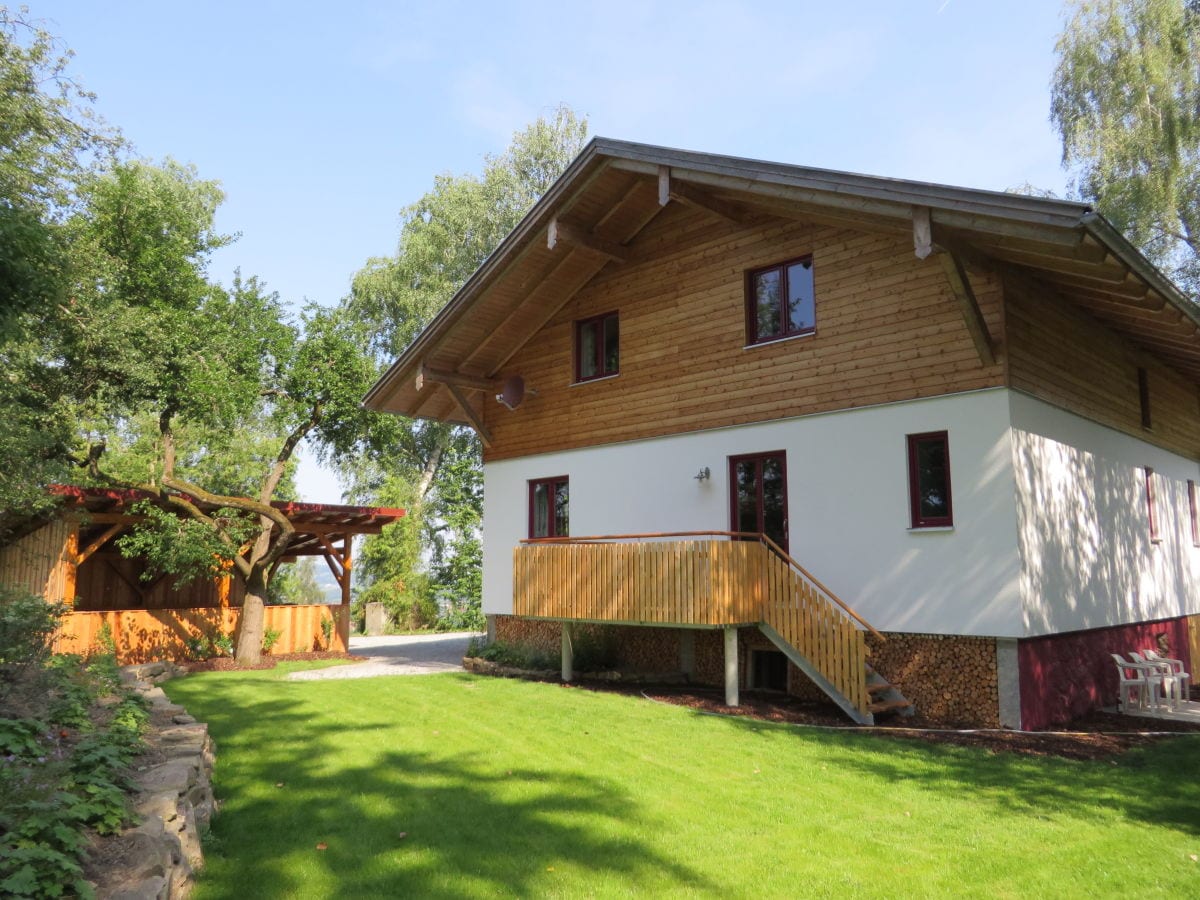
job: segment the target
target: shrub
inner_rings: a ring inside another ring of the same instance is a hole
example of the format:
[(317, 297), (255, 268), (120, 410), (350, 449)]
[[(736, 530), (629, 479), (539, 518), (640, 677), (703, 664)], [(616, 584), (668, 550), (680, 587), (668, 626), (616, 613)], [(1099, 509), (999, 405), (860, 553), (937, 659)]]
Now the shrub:
[[(142, 747), (141, 734), (149, 717), (143, 698), (114, 686), (115, 658), (110, 654), (100, 654), (85, 663), (79, 656), (67, 655), (53, 658), (47, 669), (53, 693), (48, 709), (52, 725), (35, 719), (0, 720), (0, 896), (27, 897), (92, 896), (79, 863), (87, 845), (85, 826), (101, 834), (117, 834), (130, 820), (127, 790), (129, 765)], [(105, 727), (93, 727), (91, 715), (99, 691), (110, 688), (121, 693)], [(73, 747), (62, 740), (64, 724), (87, 731)]]
[(183, 642), (188, 658), (195, 660), (200, 660), (207, 659), (211, 654), (211, 649), (208, 637), (204, 635), (193, 635), (188, 637), (184, 638)]
[(413, 577), (408, 583), (397, 580), (384, 580), (373, 582), (360, 596), (363, 606), (367, 603), (378, 602), (383, 604), (397, 629), (405, 631), (423, 630), (432, 627), (438, 618), (438, 605), (431, 595), (427, 579), (423, 577)]
[(92, 724), (89, 712), (98, 695), (98, 689), (90, 673), (85, 669), (83, 658), (76, 654), (61, 654), (53, 657), (48, 667), (52, 687), (49, 714), (53, 723), (82, 730), (89, 730)]
[(437, 588), (435, 593), (440, 611), (435, 625), (436, 631), (480, 631), (486, 628), (486, 620), (480, 607), (478, 598), (465, 600), (457, 597), (447, 588)]
[(327, 650), (330, 648), (332, 641), (332, 636), (335, 624), (332, 616), (322, 618), (320, 625), (324, 641), (324, 649)]
[(0, 585), (0, 699), (27, 672), (38, 669), (49, 657), (51, 640), (58, 626), (58, 618), (67, 610), (63, 604), (48, 604), (43, 599), (23, 590)]
[(235, 643), (232, 635), (219, 633), (209, 638), (209, 644), (214, 655), (233, 657), (235, 649)]
[(266, 653), (270, 653), (273, 647), (281, 637), (283, 633), (281, 629), (265, 629), (262, 641), (262, 650)]
[(609, 629), (576, 630), (573, 644), (574, 648), (574, 669), (583, 672), (607, 671), (616, 668), (617, 651), (615, 638)]
[(477, 652), (481, 658), (506, 666), (528, 669), (552, 669), (560, 666), (561, 658), (559, 654), (526, 644), (496, 641)]

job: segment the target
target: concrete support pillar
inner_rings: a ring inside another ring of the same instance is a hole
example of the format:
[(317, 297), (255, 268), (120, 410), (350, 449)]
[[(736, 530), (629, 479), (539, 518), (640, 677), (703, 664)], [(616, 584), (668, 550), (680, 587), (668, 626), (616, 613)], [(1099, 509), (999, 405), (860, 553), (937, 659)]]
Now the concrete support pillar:
[(1018, 729), (1022, 727), (1020, 704), (1020, 685), (1018, 655), (1018, 641), (1014, 638), (996, 638), (996, 647), (998, 702), (998, 713), (1001, 727)]
[(563, 621), (562, 626), (561, 676), (563, 682), (569, 682), (573, 680), (573, 647), (571, 627), (569, 623)]
[(724, 630), (725, 697), (725, 705), (733, 707), (739, 706), (739, 676), (738, 653), (738, 628), (728, 625)]

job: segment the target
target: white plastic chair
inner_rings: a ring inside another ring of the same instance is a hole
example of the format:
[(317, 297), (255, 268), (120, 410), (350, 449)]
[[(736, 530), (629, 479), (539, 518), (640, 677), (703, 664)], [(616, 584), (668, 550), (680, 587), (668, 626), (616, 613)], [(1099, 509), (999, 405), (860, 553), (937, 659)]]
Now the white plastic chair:
[(1130, 652), (1129, 656), (1135, 666), (1141, 667), (1151, 685), (1152, 699), (1155, 707), (1161, 705), (1155, 695), (1160, 691), (1163, 699), (1163, 704), (1172, 709), (1177, 708), (1180, 681), (1172, 674), (1170, 666), (1150, 661), (1137, 652)]
[(1111, 655), (1116, 664), (1119, 681), (1118, 707), (1120, 712), (1126, 713), (1135, 708), (1143, 708), (1150, 702), (1157, 687), (1157, 682), (1152, 682), (1149, 670), (1143, 665), (1134, 664), (1127, 661), (1119, 654), (1113, 653)]
[(1188, 701), (1190, 696), (1190, 673), (1184, 671), (1183, 662), (1178, 659), (1163, 656), (1153, 649), (1145, 649), (1142, 654), (1147, 661), (1160, 667), (1167, 674), (1172, 676), (1175, 680), (1172, 697), (1174, 707), (1177, 708), (1180, 701)]

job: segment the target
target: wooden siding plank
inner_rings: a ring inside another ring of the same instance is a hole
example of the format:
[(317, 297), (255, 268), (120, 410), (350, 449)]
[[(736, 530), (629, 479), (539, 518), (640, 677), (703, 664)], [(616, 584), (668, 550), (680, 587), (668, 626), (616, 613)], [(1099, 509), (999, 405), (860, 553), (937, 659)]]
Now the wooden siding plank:
[[(940, 265), (914, 259), (910, 239), (793, 222), (763, 224), (746, 230), (678, 211), (672, 204), (634, 243), (629, 264), (604, 270), (573, 298), (506, 365), (505, 374), (520, 374), (538, 393), (536, 400), (512, 412), (489, 403), (483, 412), (494, 441), (484, 456), (490, 460), (662, 435), (1000, 385), (1004, 380), (1003, 365), (983, 366)], [(743, 274), (748, 268), (812, 252), (814, 259), (817, 331), (811, 336), (746, 349)], [(621, 373), (614, 379), (573, 388), (573, 322), (614, 308), (621, 316)], [(1004, 357), (1004, 340), (999, 279), (972, 278), (982, 318)]]

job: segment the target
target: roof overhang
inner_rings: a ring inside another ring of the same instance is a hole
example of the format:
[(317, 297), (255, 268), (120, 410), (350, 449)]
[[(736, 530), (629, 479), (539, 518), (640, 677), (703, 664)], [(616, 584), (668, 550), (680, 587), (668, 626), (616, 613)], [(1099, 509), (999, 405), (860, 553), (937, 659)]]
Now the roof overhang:
[[(377, 534), (386, 526), (405, 516), (406, 510), (398, 508), (274, 501), (270, 505), (283, 513), (296, 530), (288, 548), (286, 556), (325, 555), (329, 543), (361, 534)], [(65, 511), (79, 519), (86, 526), (131, 526), (141, 518), (131, 507), (152, 497), (148, 493), (132, 489), (91, 488), (68, 485), (52, 485), (49, 491), (64, 501)], [(199, 503), (201, 509), (209, 513), (216, 508), (211, 504)]]
[(775, 220), (803, 220), (912, 237), (918, 255), (947, 251), (969, 268), (1035, 282), (1083, 310), (1192, 379), (1200, 383), (1200, 315), (1194, 305), (1105, 219), (1084, 203), (810, 168), (596, 138), (592, 140), (534, 207), (369, 391), (363, 403), (372, 409), (475, 426), (487, 442), (480, 404), (502, 390), (505, 365), (574, 295), (605, 268), (651, 258), (655, 248), (641, 246), (636, 237), (671, 202), (683, 203), (717, 217), (747, 225)]

